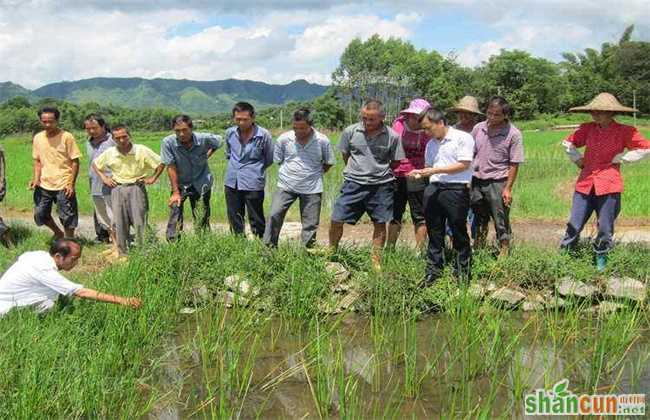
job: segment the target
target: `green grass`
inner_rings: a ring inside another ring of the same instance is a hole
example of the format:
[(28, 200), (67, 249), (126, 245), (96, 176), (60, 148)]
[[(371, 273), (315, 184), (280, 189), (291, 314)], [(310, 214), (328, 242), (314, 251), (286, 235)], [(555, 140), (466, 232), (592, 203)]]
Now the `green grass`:
[[(574, 183), (578, 175), (578, 169), (569, 162), (560, 146), (561, 141), (568, 132), (524, 132), (526, 163), (521, 166), (519, 178), (515, 187), (512, 218), (525, 218), (564, 219), (568, 217)], [(1, 208), (30, 212), (33, 207), (32, 194), (27, 188), (32, 172), (30, 137), (26, 136), (8, 137), (3, 142), (7, 160), (8, 192)], [(650, 195), (650, 183), (646, 182), (647, 174), (650, 170), (650, 160), (624, 167), (623, 172), (626, 188), (622, 202), (621, 217), (650, 217), (650, 208), (647, 204), (647, 199)], [(226, 217), (223, 184), (226, 162), (221, 149), (209, 162), (215, 179), (212, 202), (213, 221), (226, 222)], [(325, 175), (322, 219), (324, 223), (329, 218), (331, 207), (338, 194), (342, 180), (343, 164), (339, 154), (336, 165)], [(168, 215), (167, 203), (170, 191), (165, 173), (156, 185), (148, 187), (150, 206), (150, 217), (154, 220), (165, 220)], [(81, 214), (91, 214), (92, 206), (88, 191), (87, 170), (88, 161), (83, 157), (77, 188)], [(147, 133), (134, 133), (133, 138), (135, 142), (144, 144), (158, 152), (161, 139), (169, 133)], [(271, 202), (271, 195), (275, 188), (277, 180), (277, 165), (272, 165), (267, 181), (265, 207), (268, 212)], [(298, 206), (292, 206), (286, 220), (299, 220)], [(338, 133), (331, 136), (333, 142), (338, 142)], [(643, 133), (650, 138), (650, 130), (644, 128)], [(84, 139), (83, 133), (76, 133), (77, 139)], [(84, 152), (86, 146), (79, 140)]]
[[(26, 310), (14, 311), (0, 319), (0, 418), (34, 418), (141, 417), (166, 405), (178, 406), (182, 415), (218, 418), (302, 415), (303, 408), (314, 416), (343, 418), (424, 416), (508, 418), (522, 407), (521, 394), (531, 390), (530, 349), (540, 348), (553, 356), (542, 364), (549, 369), (543, 380), (547, 386), (567, 376), (574, 391), (620, 390), (628, 369), (636, 392), (642, 387), (644, 344), (649, 325), (646, 309), (632, 307), (606, 319), (578, 311), (580, 306), (561, 312), (553, 310), (524, 317), (498, 309), (458, 290), (448, 274), (435, 287), (425, 290), (416, 287), (423, 273), (423, 262), (411, 249), (399, 248), (386, 254), (383, 273), (374, 275), (370, 267), (368, 247), (342, 249), (335, 258), (349, 268), (363, 295), (356, 307), (365, 316), (349, 326), (345, 321), (348, 314), (324, 317), (317, 309), (328, 297), (335, 279), (324, 270), (325, 257), (313, 257), (294, 244), (284, 244), (271, 253), (260, 242), (224, 235), (201, 236), (187, 235), (174, 244), (153, 243), (133, 254), (127, 264), (111, 267), (90, 277), (83, 266), (71, 273), (73, 279), (106, 292), (143, 297), (144, 305), (139, 311), (79, 299), (61, 305), (43, 317)], [(511, 257), (496, 261), (489, 253), (476, 253), (475, 277), (502, 285), (548, 288), (555, 280), (573, 271), (581, 279), (598, 279), (588, 252), (580, 252), (572, 259), (553, 250), (524, 245), (514, 248)], [(607, 275), (624, 273), (646, 281), (650, 276), (647, 247), (619, 246), (613, 252)], [(218, 296), (224, 288), (223, 279), (234, 272), (243, 276), (261, 291), (248, 308), (226, 310)], [(1, 272), (23, 251), (45, 247), (47, 236), (21, 227), (19, 248), (0, 254)], [(182, 385), (171, 385), (162, 380), (170, 340), (178, 343)], [(205, 285), (216, 298), (197, 303), (198, 313), (188, 316), (177, 313), (182, 306), (193, 306), (192, 286)], [(307, 402), (288, 413), (277, 406), (276, 393), (287, 389)], [(86, 267), (100, 248), (92, 245), (86, 248), (81, 262)], [(298, 363), (289, 369), (284, 361), (290, 354)], [(429, 315), (431, 308), (441, 308), (441, 314)], [(560, 372), (549, 368), (553, 363), (562, 365)]]

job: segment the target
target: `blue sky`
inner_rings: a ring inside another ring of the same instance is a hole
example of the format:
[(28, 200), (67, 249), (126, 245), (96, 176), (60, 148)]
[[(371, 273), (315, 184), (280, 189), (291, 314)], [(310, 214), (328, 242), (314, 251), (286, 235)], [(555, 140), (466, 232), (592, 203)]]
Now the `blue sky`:
[(342, 52), (353, 37), (365, 39), (375, 33), (383, 37), (398, 37), (409, 41), (419, 48), (434, 49), (444, 55), (453, 52), (460, 64), (474, 67), (502, 49), (519, 49), (556, 61), (560, 60), (562, 51), (581, 51), (587, 47), (599, 47), (602, 42), (615, 42), (628, 24), (636, 24), (635, 39), (650, 40), (650, 7), (647, 0), (619, 0), (613, 8), (610, 2), (587, 0), (560, 1), (504, 0), (412, 0), (408, 2), (378, 1), (308, 0), (224, 1), (188, 0), (181, 5), (178, 1), (162, 0), (154, 2), (146, 0), (113, 1), (93, 0), (30, 1), (0, 0), (0, 56), (4, 57), (0, 81), (10, 80), (32, 89), (49, 82), (103, 76), (185, 78), (199, 80), (215, 80), (229, 78), (251, 79), (274, 83), (286, 83), (299, 78), (327, 84)]

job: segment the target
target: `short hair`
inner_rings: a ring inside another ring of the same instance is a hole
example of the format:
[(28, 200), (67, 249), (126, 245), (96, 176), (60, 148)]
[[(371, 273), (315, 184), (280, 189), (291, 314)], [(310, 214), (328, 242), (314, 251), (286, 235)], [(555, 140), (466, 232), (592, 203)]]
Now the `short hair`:
[(191, 118), (187, 115), (183, 114), (179, 114), (179, 115), (174, 116), (171, 121), (171, 128), (173, 129), (177, 124), (184, 123), (188, 125), (188, 127), (193, 128), (193, 123)]
[(299, 121), (303, 121), (307, 123), (308, 125), (312, 126), (313, 124), (313, 118), (309, 109), (305, 108), (300, 108), (293, 113), (293, 121), (295, 122)]
[(513, 118), (514, 110), (508, 102), (503, 96), (495, 95), (490, 98), (487, 106), (496, 105), (500, 106), (504, 115), (509, 118)]
[(52, 242), (48, 253), (52, 256), (58, 254), (65, 258), (72, 253), (73, 246), (76, 245), (79, 249), (81, 251), (82, 246), (79, 242), (74, 239), (57, 239)]
[(60, 117), (60, 112), (57, 107), (51, 106), (48, 106), (40, 108), (37, 113), (40, 120), (43, 113), (50, 113), (54, 115), (55, 119), (58, 121)]
[(366, 100), (362, 107), (362, 109), (371, 110), (376, 110), (381, 114), (379, 115), (385, 116), (386, 114), (383, 104), (380, 100), (374, 99), (368, 99), (370, 100)]
[(95, 113), (92, 113), (87, 115), (84, 119), (84, 123), (88, 121), (95, 121), (101, 127), (106, 131), (110, 131), (110, 128), (104, 118), (99, 114)]
[(232, 110), (232, 115), (234, 116), (236, 112), (248, 112), (252, 118), (255, 114), (255, 110), (252, 104), (251, 104), (247, 102), (237, 102), (234, 106)]
[(114, 132), (120, 130), (125, 130), (129, 136), (131, 135), (130, 131), (127, 125), (123, 123), (119, 123), (114, 126), (113, 125), (112, 132)]
[(440, 109), (436, 108), (429, 108), (420, 114), (419, 119), (420, 123), (425, 118), (426, 118), (433, 123), (437, 124), (443, 122), (447, 126), (447, 120), (444, 113)]

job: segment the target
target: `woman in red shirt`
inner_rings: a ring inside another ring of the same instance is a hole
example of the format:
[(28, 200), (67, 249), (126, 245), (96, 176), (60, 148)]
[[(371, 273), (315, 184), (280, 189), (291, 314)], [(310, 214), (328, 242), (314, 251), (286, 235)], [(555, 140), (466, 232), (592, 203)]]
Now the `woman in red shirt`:
[[(608, 93), (601, 93), (585, 106), (571, 108), (569, 112), (587, 112), (591, 114), (593, 121), (582, 125), (563, 142), (570, 159), (581, 169), (576, 185), (570, 217), (564, 237), (559, 245), (563, 249), (572, 249), (578, 243), (581, 231), (592, 213), (596, 212), (598, 223), (598, 232), (593, 245), (596, 256), (596, 264), (599, 271), (604, 271), (607, 261), (607, 254), (613, 246), (614, 223), (620, 211), (621, 195), (623, 191), (623, 181), (620, 171), (620, 163), (631, 163), (650, 156), (650, 142), (643, 137), (635, 127), (618, 123), (614, 119), (615, 114), (627, 112), (636, 112), (635, 109), (621, 105), (615, 97)], [(585, 147), (584, 156), (576, 149)]]
[(415, 231), (416, 245), (421, 249), (427, 237), (427, 233), (423, 210), (423, 195), (426, 184), (426, 180), (416, 180), (405, 177), (411, 170), (424, 168), (424, 154), (426, 145), (430, 138), (420, 128), (418, 120), (420, 114), (432, 106), (425, 99), (414, 99), (410, 103), (408, 108), (401, 111), (391, 127), (400, 135), (405, 154), (405, 159), (401, 160), (398, 166), (392, 169), (396, 178), (395, 185), (393, 211), (393, 219), (388, 226), (387, 246), (394, 246), (401, 231), (402, 219), (408, 201), (411, 217)]

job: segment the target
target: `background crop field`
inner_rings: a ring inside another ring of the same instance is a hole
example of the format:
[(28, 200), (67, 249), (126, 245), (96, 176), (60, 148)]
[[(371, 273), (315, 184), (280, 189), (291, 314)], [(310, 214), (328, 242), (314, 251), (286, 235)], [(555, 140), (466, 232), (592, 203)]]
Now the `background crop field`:
[[(516, 187), (512, 212), (513, 218), (528, 218), (563, 219), (568, 217), (573, 187), (579, 171), (565, 156), (560, 142), (569, 132), (547, 131), (524, 132), (526, 163), (522, 165)], [(7, 153), (8, 195), (0, 208), (4, 210), (32, 211), (32, 193), (27, 188), (32, 172), (30, 136), (8, 137), (1, 143)], [(650, 160), (623, 167), (623, 173), (626, 189), (623, 200), (621, 217), (650, 217), (650, 207), (647, 203), (650, 196), (650, 184), (647, 177), (650, 172)], [(226, 162), (221, 149), (209, 162), (216, 181), (213, 190), (213, 221), (226, 222), (223, 184)], [(156, 185), (149, 187), (150, 216), (154, 221), (167, 218), (168, 181), (165, 173)], [(323, 222), (329, 218), (331, 206), (337, 195), (342, 181), (343, 162), (337, 153), (337, 164), (326, 174), (323, 207)], [(83, 157), (77, 188), (81, 214), (91, 214), (92, 206), (88, 191), (87, 171), (88, 161)], [(159, 153), (161, 139), (169, 133), (137, 132), (132, 136), (135, 142), (144, 144)], [(277, 164), (270, 168), (267, 182), (265, 206), (268, 211), (277, 178)], [(288, 214), (288, 220), (298, 220), (298, 209), (295, 205)], [(76, 136), (85, 155), (85, 135), (79, 131)], [(334, 143), (338, 142), (339, 133), (330, 136)], [(644, 136), (650, 137), (650, 129), (643, 129)]]

